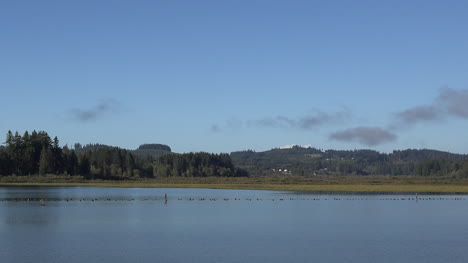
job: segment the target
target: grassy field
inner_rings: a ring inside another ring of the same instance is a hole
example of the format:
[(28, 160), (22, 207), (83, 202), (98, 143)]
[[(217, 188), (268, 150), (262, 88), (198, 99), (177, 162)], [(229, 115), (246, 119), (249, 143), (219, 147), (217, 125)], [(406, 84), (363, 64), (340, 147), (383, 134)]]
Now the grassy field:
[(78, 176), (24, 176), (18, 177), (14, 176), (0, 177), (0, 186), (76, 186), (99, 187), (136, 187), (159, 188), (201, 188), (224, 189), (247, 189), (270, 190), (307, 191), (352, 192), (413, 192), (422, 193), (426, 192), (437, 193), (468, 193), (468, 179), (440, 178), (406, 177), (368, 176), (351, 176), (307, 177), (289, 176), (267, 177), (233, 178), (218, 178), (214, 177), (200, 178), (170, 178), (144, 179), (120, 181), (86, 180), (82, 177)]

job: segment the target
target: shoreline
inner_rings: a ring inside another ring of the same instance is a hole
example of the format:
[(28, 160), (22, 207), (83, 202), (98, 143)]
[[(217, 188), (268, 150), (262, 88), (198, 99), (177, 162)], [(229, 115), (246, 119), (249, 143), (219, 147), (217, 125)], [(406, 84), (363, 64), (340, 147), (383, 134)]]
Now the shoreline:
[(265, 190), (288, 191), (336, 192), (363, 193), (413, 193), (468, 194), (468, 185), (452, 184), (258, 184), (236, 183), (192, 183), (188, 182), (184, 183), (170, 183), (142, 181), (134, 181), (130, 182), (126, 181), (93, 181), (89, 182), (0, 182), (0, 187), (110, 187), (133, 188), (200, 188), (215, 189), (250, 190)]

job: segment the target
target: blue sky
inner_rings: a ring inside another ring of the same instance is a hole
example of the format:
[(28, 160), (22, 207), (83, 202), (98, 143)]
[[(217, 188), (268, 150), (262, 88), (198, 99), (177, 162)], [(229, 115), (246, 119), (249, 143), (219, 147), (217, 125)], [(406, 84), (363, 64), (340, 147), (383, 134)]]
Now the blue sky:
[(367, 148), (388, 152), (394, 149), (427, 148), (467, 153), (468, 106), (468, 3), (463, 1), (226, 1), (1, 1), (0, 6), (0, 135), (10, 130), (44, 130), (60, 138), (62, 144), (98, 142), (128, 148), (135, 148), (142, 143), (154, 142), (168, 144), (177, 152), (201, 151), (218, 152), (252, 149), (259, 151), (290, 144), (309, 144), (318, 148), (352, 149)]

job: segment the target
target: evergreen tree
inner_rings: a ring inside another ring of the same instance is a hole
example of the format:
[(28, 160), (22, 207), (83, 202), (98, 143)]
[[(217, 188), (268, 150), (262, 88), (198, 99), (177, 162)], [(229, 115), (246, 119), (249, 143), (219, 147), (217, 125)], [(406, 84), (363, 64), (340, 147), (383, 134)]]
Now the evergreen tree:
[(11, 171), (10, 166), (11, 162), (7, 153), (4, 147), (0, 147), (0, 176), (5, 175), (10, 175), (11, 173)]
[(39, 168), (39, 175), (45, 175), (51, 171), (52, 158), (52, 154), (51, 153), (50, 148), (43, 147), (41, 151), (40, 157)]
[(90, 167), (91, 167), (89, 159), (87, 155), (85, 154), (83, 154), (79, 160), (78, 173), (79, 175), (86, 176), (90, 175)]
[(78, 171), (78, 158), (74, 150), (71, 150), (68, 159), (68, 171), (67, 169), (68, 174), (72, 175), (76, 175)]
[(59, 145), (59, 141), (56, 135), (53, 140), (53, 142), (51, 150), (52, 158), (51, 171), (55, 174), (59, 174), (63, 173), (64, 169), (63, 170), (64, 166), (63, 159), (62, 150)]
[(6, 138), (6, 139), (5, 143), (8, 148), (13, 142), (13, 134), (10, 129), (7, 133)]
[(127, 176), (132, 177), (133, 175), (133, 170), (135, 169), (136, 165), (135, 166), (135, 161), (131, 153), (129, 152), (127, 152), (126, 157), (126, 170)]

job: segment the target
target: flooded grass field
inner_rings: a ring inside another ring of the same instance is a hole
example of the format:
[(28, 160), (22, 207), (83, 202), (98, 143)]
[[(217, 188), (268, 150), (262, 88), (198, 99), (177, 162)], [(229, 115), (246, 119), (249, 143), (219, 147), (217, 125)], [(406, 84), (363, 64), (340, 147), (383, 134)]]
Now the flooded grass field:
[(2, 187), (0, 191), (0, 257), (3, 262), (130, 262), (338, 262), (466, 262), (468, 255), (465, 246), (468, 241), (468, 201), (465, 195), (448, 195), (401, 193), (387, 194), (307, 192), (244, 190), (137, 188), (58, 187)]

